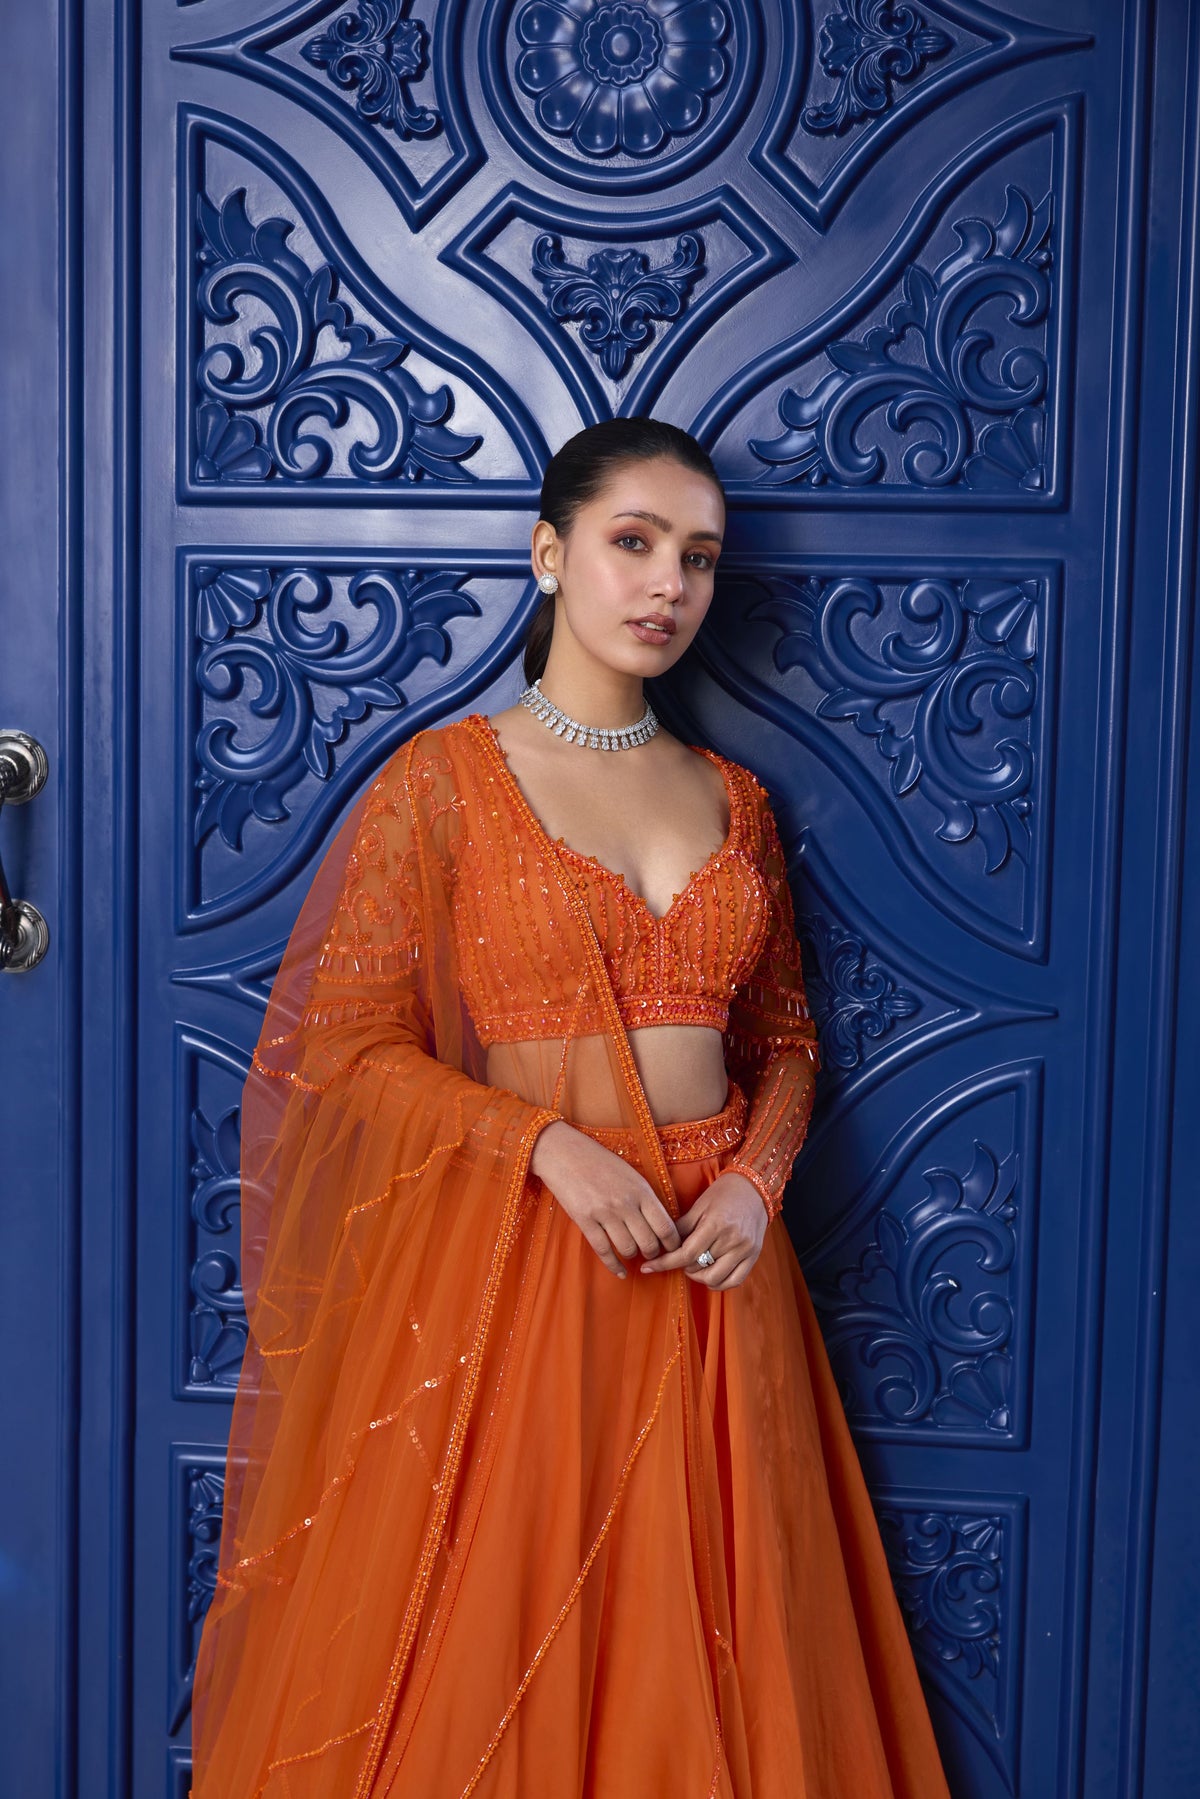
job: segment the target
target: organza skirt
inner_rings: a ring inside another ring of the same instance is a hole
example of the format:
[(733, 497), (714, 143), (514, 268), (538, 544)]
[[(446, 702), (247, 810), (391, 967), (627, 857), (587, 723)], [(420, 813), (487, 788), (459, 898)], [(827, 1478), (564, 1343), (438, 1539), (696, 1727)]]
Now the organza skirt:
[[(871, 1505), (801, 1270), (783, 1221), (773, 1222), (748, 1280), (718, 1294), (681, 1273), (613, 1277), (541, 1183), (529, 1175), (523, 1198), (528, 1239), (520, 1293), (481, 1438), (487, 1475), (448, 1579), (435, 1594), (425, 1644), (372, 1791), (413, 1799), (715, 1799), (948, 1799), (944, 1775)], [(724, 1110), (712, 1118), (659, 1130), (681, 1213), (735, 1153), (746, 1107), (734, 1088)], [(622, 1131), (590, 1131), (621, 1154)]]

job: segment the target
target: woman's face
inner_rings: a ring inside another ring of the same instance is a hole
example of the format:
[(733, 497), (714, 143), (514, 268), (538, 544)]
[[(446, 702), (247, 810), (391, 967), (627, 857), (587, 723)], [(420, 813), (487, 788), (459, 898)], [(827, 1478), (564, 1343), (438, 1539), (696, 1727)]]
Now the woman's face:
[(566, 628), (583, 649), (611, 668), (644, 677), (660, 674), (678, 660), (693, 638), (709, 607), (725, 521), (723, 496), (710, 479), (667, 457), (619, 467), (597, 497), (579, 509), (567, 535), (560, 538), (544, 520), (534, 528), (534, 564), (539, 573), (549, 568), (560, 580), (554, 633)]

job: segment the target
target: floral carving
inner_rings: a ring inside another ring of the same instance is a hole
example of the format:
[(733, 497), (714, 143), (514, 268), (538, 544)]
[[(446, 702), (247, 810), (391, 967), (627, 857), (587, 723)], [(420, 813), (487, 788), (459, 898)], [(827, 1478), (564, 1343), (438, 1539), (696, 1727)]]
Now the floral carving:
[[(1027, 854), (1034, 760), (1028, 723), (1038, 690), (1034, 667), (1039, 637), (1040, 582), (984, 578), (915, 580), (903, 586), (893, 601), (875, 581), (859, 576), (836, 580), (773, 578), (767, 596), (747, 608), (746, 617), (766, 619), (781, 631), (773, 656), (781, 672), (801, 664), (825, 693), (816, 708), (818, 717), (852, 721), (859, 731), (873, 738), (890, 765), (891, 790), (900, 797), (918, 788), (942, 815), (936, 834), (950, 844), (964, 843), (979, 833), (988, 874), (1001, 869), (1012, 852)], [(868, 643), (861, 640), (860, 627), (896, 618), (898, 629), (872, 629)]]
[[(393, 710), (407, 703), (400, 683), (426, 657), (445, 664), (453, 647), (445, 627), (452, 617), (479, 614), (479, 603), (461, 588), (469, 577), (463, 572), (363, 569), (349, 578), (344, 594), (355, 615), (366, 606), (374, 611), (373, 623), (357, 638), (337, 612), (334, 584), (321, 568), (291, 567), (281, 571), (198, 566), (195, 571), (197, 634), (206, 644), (197, 661), (196, 680), (200, 693), (222, 709), (203, 723), (196, 740), (198, 805), (193, 830), (197, 844), (216, 828), (230, 848), (240, 849), (244, 824), (251, 814), (266, 823), (282, 822), (289, 816), (286, 794), (309, 773), (325, 781), (332, 772), (332, 748), (372, 709)], [(238, 740), (245, 713), (269, 722), (266, 735), (249, 744)], [(257, 689), (239, 717), (228, 709), (242, 694), (249, 676)], [(317, 695), (334, 696), (332, 706), (318, 710)]]
[(403, 139), (434, 134), (441, 127), (437, 112), (414, 102), (407, 88), (425, 72), (429, 34), (423, 22), (405, 17), (410, 0), (358, 0), (358, 6), (338, 16), (323, 32), (304, 41), (300, 53), (342, 88), (356, 90), (356, 109), (363, 119), (392, 129)]
[[(189, 1322), (190, 1348), (189, 1385), (232, 1390), (237, 1385), (248, 1329), (236, 1256), (224, 1249), (207, 1246), (196, 1255), (191, 1270), (192, 1303)], [(191, 1114), (191, 1217), (198, 1236), (211, 1237), (230, 1236), (240, 1205), (239, 1166), (240, 1109), (231, 1107), (212, 1125), (198, 1105)]]
[(806, 107), (801, 116), (804, 127), (812, 133), (842, 133), (859, 120), (884, 113), (893, 102), (893, 83), (916, 78), (927, 62), (941, 56), (953, 47), (953, 39), (929, 24), (911, 7), (891, 0), (842, 0), (841, 10), (826, 17), (819, 38), (819, 57), (826, 74), (839, 78), (836, 94), (825, 104)]
[(196, 417), (197, 434), (196, 479), (204, 481), (261, 481), (271, 473), (270, 455), (261, 447), (261, 434), (254, 420), (234, 417), (226, 406), (208, 400), (198, 407)]
[(190, 1710), (198, 1646), (204, 1617), (215, 1593), (225, 1484), (225, 1475), (216, 1469), (193, 1466), (187, 1468), (187, 1529), (189, 1553), (187, 1565), (186, 1613), (192, 1649), (191, 1661), (180, 1685), (169, 1727), (172, 1736), (180, 1729)]
[[(861, 341), (842, 340), (824, 352), (835, 368), (807, 395), (787, 388), (777, 404), (785, 432), (774, 440), (751, 440), (751, 452), (767, 465), (763, 482), (858, 485), (882, 481), (936, 489), (957, 481), (984, 492), (1005, 485), (1039, 493), (1046, 486), (1040, 448), (1048, 368), (1041, 350), (1017, 337), (1002, 351), (991, 331), (975, 320), (984, 304), (1009, 301), (1008, 321), (1022, 333), (1032, 332), (1046, 317), (1050, 301), (1051, 196), (1036, 205), (1020, 189), (1007, 187), (1005, 212), (995, 227), (976, 217), (953, 224), (961, 246), (932, 272), (913, 262), (903, 276), (903, 297)], [(880, 408), (889, 431), (900, 439), (916, 426), (924, 432), (897, 457), (895, 448), (860, 444), (859, 432)], [(978, 415), (1002, 415), (1013, 441), (997, 439)], [(1040, 461), (1031, 466), (1025, 458), (1036, 444)], [(1000, 356), (994, 372), (986, 364), (993, 353)]]
[(541, 281), (551, 316), (559, 320), (582, 319), (581, 341), (598, 356), (603, 371), (612, 380), (620, 379), (635, 356), (653, 341), (653, 321), (675, 319), (683, 312), (690, 286), (703, 271), (704, 250), (701, 238), (688, 232), (678, 238), (671, 262), (651, 269), (647, 255), (634, 249), (606, 247), (589, 255), (585, 269), (567, 261), (561, 239), (543, 232), (533, 244), (533, 272)]
[[(449, 386), (429, 393), (401, 366), (412, 345), (400, 338), (377, 338), (337, 296), (338, 278), (330, 263), (313, 270), (286, 246), (293, 227), (286, 219), (269, 218), (253, 226), (247, 215), (244, 189), (237, 189), (218, 207), (203, 194), (196, 201), (200, 238), (197, 296), (200, 314), (210, 328), (195, 371), (199, 393), (195, 474), (197, 481), (287, 479), (307, 482), (328, 473), (335, 450), (328, 437), (310, 429), (315, 420), (333, 432), (349, 426), (346, 459), (350, 476), (373, 483), (397, 479), (466, 482), (475, 478), (459, 465), (478, 448), (481, 438), (458, 435), (445, 424), (454, 406)], [(346, 354), (327, 359), (319, 347), (325, 326)], [(248, 328), (241, 324), (242, 307), (267, 321)], [(218, 340), (216, 327), (235, 326), (235, 335)]]
[(536, 101), (536, 117), (547, 132), (570, 138), (578, 151), (590, 157), (604, 158), (618, 151), (644, 157), (659, 151), (672, 138), (693, 132), (704, 119), (708, 100), (727, 80), (731, 60), (722, 45), (730, 26), (725, 0), (598, 0), (526, 0), (516, 16), (516, 36), (523, 49), (516, 63), (516, 78), (523, 91)]
[(968, 484), (977, 492), (1040, 493), (1045, 487), (1044, 441), (1045, 437), (1045, 414), (1041, 409), (1030, 407), (1018, 410), (1009, 421), (995, 421), (984, 426), (979, 435), (978, 451), (964, 471)]
[(954, 1673), (970, 1682), (969, 1696), (998, 1734), (1002, 1734), (999, 1701), (1006, 1568), (1010, 1522), (1004, 1515), (890, 1506), (878, 1509), (880, 1531), (897, 1596), (904, 1611), (915, 1649), (933, 1663), (939, 1674)]
[(848, 1070), (866, 1061), (870, 1043), (885, 1036), (897, 1020), (911, 1016), (922, 1008), (918, 995), (900, 987), (859, 936), (845, 928), (831, 924), (820, 914), (806, 914), (799, 923), (816, 950), (817, 972), (808, 979), (810, 1006), (818, 1023), (823, 1066)]
[(855, 1266), (839, 1273), (832, 1286), (813, 1279), (813, 1302), (824, 1315), (825, 1339), (850, 1417), (887, 1425), (932, 1423), (947, 1431), (979, 1428), (1002, 1436), (1011, 1430), (1008, 1390), (1013, 1314), (1009, 1273), (1014, 1263), (1014, 1224), (1018, 1157), (1015, 1150), (1002, 1159), (976, 1139), (971, 1166), (964, 1177), (943, 1166), (924, 1170), (927, 1192), (898, 1215), (887, 1208), (878, 1212), (874, 1235)]

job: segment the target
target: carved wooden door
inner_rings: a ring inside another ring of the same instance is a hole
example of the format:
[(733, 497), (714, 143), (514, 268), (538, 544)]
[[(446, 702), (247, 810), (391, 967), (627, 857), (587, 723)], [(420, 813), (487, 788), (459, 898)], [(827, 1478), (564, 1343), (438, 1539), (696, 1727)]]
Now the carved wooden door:
[[(1166, 1264), (1196, 1265), (1200, 1234), (1169, 1200), (1198, 1128), (1174, 1086), (1178, 996), (1200, 990), (1186, 938), (1183, 791), (1196, 410), (1186, 350), (1195, 275), (1198, 16), (1185, 2), (1046, 0), (1036, 21), (964, 0), (183, 0), (73, 0), (22, 19), (20, 131), (58, 121), (26, 205), (62, 205), (58, 313), (66, 469), (54, 490), (63, 542), (62, 652), (63, 870), (87, 960), (59, 967), (81, 1015), (59, 1013), (62, 1110), (78, 1154), (63, 1182), (63, 1379), (29, 1387), (30, 1509), (59, 1493), (58, 1609), (26, 1618), (28, 1667), (57, 1664), (45, 1729), (62, 1743), (53, 1791), (184, 1795), (191, 1668), (214, 1571), (228, 1421), (246, 1331), (238, 1279), (238, 1095), (280, 950), (320, 851), (369, 775), (420, 725), (511, 702), (534, 592), (526, 555), (541, 463), (573, 429), (614, 412), (656, 412), (698, 432), (727, 479), (732, 525), (717, 599), (688, 676), (658, 695), (669, 723), (750, 763), (772, 788), (788, 845), (825, 1070), (787, 1211), (854, 1427), (956, 1799), (1155, 1799), (1200, 1778), (1196, 1725), (1180, 1723), (1190, 1537), (1170, 1492), (1196, 1462), (1174, 1381), (1198, 1346), (1186, 1307), (1162, 1308)], [(44, 1119), (47, 1082), (34, 1057), (4, 1098)], [(82, 1424), (73, 1446), (37, 1433), (66, 1393)], [(44, 1306), (36, 1280), (6, 1330)]]

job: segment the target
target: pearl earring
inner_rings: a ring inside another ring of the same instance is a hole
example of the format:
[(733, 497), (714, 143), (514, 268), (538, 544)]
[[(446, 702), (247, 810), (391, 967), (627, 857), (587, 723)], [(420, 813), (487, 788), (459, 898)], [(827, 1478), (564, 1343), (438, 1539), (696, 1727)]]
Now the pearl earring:
[(547, 571), (538, 578), (539, 589), (545, 594), (552, 595), (557, 592), (559, 584), (556, 575)]

